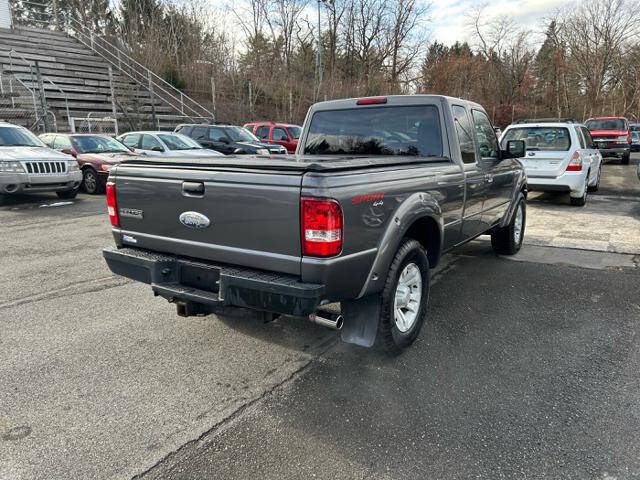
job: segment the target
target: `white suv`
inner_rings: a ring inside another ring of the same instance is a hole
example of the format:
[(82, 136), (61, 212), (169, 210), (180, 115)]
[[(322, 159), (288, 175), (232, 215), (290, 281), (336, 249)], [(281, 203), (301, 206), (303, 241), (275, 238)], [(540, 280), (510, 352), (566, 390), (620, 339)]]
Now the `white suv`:
[(527, 184), (530, 191), (550, 191), (569, 192), (572, 205), (582, 206), (586, 203), (588, 191), (598, 191), (601, 174), (602, 156), (594, 144), (589, 131), (584, 125), (568, 121), (558, 121), (554, 122), (535, 120), (525, 120), (507, 127), (500, 138), (502, 148), (506, 148), (507, 140), (525, 140), (526, 156), (520, 160), (524, 167), (527, 175)]
[(23, 193), (54, 192), (61, 198), (66, 199), (74, 198), (77, 194), (82, 178), (77, 161), (72, 156), (57, 152), (49, 148), (37, 137), (24, 127), (0, 121), (0, 204), (2, 204), (8, 195)]

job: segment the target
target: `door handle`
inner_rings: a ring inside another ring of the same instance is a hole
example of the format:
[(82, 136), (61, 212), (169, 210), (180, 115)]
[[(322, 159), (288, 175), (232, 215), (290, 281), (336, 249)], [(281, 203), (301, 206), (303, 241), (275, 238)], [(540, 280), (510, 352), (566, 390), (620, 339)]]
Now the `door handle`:
[(182, 183), (182, 191), (183, 195), (187, 196), (196, 197), (202, 197), (204, 194), (204, 183), (200, 182), (192, 182), (186, 181)]

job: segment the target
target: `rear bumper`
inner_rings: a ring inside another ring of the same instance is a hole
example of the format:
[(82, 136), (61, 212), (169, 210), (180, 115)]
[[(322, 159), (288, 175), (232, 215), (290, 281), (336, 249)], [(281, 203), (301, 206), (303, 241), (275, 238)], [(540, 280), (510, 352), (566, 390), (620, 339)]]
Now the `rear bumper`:
[(527, 176), (528, 191), (545, 191), (568, 192), (577, 195), (582, 195), (585, 177), (587, 173), (586, 171), (582, 172), (568, 172), (556, 177), (543, 177)]
[(235, 306), (276, 313), (299, 316), (305, 316), (314, 313), (325, 297), (325, 286), (318, 284), (302, 283), (294, 276), (235, 266), (198, 261), (178, 256), (162, 254), (131, 248), (105, 248), (102, 254), (113, 273), (141, 282), (150, 284), (154, 293), (174, 303), (193, 303), (210, 307)]

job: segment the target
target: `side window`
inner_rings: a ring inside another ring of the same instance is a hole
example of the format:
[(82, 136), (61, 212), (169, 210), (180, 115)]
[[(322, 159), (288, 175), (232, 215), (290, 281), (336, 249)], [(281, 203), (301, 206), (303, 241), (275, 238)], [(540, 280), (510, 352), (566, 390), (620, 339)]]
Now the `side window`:
[(269, 135), (269, 126), (261, 126), (257, 128), (255, 135), (260, 139), (268, 139)]
[(68, 149), (72, 148), (71, 143), (68, 137), (62, 135), (58, 135), (55, 139), (53, 149), (62, 151), (60, 150)]
[(475, 125), (475, 134), (479, 149), (482, 158), (492, 158), (497, 159), (499, 156), (499, 151), (497, 139), (495, 132), (492, 127), (488, 118), (483, 112), (476, 110), (472, 110), (472, 114)]
[(206, 139), (207, 137), (207, 128), (205, 127), (195, 127), (192, 132), (190, 136), (194, 139), (198, 140), (201, 139)]
[(218, 142), (223, 142), (227, 140), (227, 137), (223, 129), (215, 127), (211, 127), (209, 130), (209, 138), (211, 141)]
[(596, 148), (592, 138), (591, 134), (587, 128), (581, 125), (580, 130), (582, 131), (584, 138), (586, 146), (586, 148), (590, 149), (594, 149)]
[(284, 129), (280, 128), (274, 128), (272, 138), (275, 141), (288, 141), (288, 136)]
[(574, 127), (574, 129), (578, 138), (580, 146), (582, 149), (586, 148), (585, 144), (585, 140), (581, 131), (578, 127)]
[(452, 110), (453, 112), (455, 126), (458, 139), (460, 146), (460, 150), (462, 159), (465, 164), (475, 163), (476, 159), (471, 127), (466, 109), (460, 106), (453, 106)]
[(153, 137), (153, 136), (144, 134), (146, 135), (142, 135), (141, 149), (146, 150), (153, 150), (154, 148), (158, 149), (158, 147), (162, 151), (164, 151), (164, 149), (158, 140)]
[(137, 148), (139, 143), (140, 135), (136, 134), (131, 134), (133, 135), (127, 135), (122, 139), (122, 143), (126, 146), (130, 148)]

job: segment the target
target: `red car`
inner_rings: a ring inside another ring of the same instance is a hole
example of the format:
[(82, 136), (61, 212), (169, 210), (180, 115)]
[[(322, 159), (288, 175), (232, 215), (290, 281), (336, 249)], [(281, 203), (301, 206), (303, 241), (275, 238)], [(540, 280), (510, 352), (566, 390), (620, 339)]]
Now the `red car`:
[(586, 120), (585, 125), (590, 131), (593, 140), (603, 157), (620, 157), (623, 164), (629, 164), (631, 147), (631, 132), (628, 120), (623, 117), (597, 117)]
[(92, 134), (67, 134), (49, 133), (40, 135), (40, 139), (51, 148), (75, 156), (83, 173), (82, 189), (87, 193), (92, 194), (103, 193), (110, 169), (125, 159), (141, 156), (132, 152), (129, 148), (113, 138), (106, 135)]
[(267, 122), (254, 122), (242, 125), (263, 142), (268, 143), (281, 145), (285, 147), (288, 153), (295, 153), (298, 144), (298, 140), (302, 130), (300, 126), (290, 124)]

